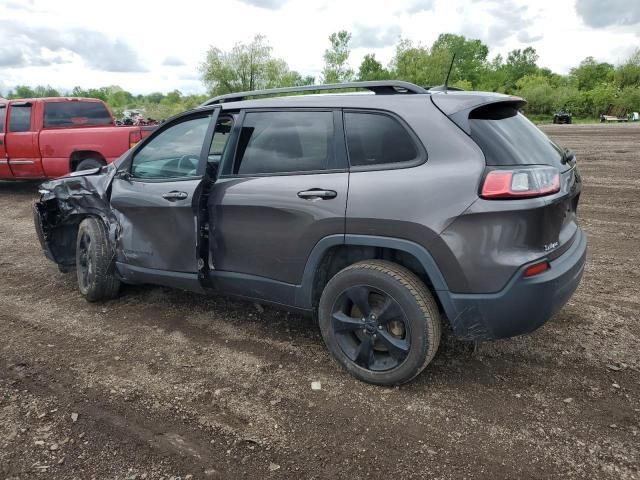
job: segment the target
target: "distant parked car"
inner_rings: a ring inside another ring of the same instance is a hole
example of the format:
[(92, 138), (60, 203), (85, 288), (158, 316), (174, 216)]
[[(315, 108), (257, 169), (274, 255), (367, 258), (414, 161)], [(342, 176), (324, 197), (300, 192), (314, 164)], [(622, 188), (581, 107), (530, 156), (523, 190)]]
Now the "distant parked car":
[(556, 124), (571, 124), (572, 122), (572, 114), (564, 111), (560, 111), (556, 113), (555, 112), (553, 119), (553, 123)]
[(59, 177), (74, 171), (101, 167), (113, 161), (151, 132), (154, 127), (117, 127), (108, 106), (100, 99), (82, 98), (55, 97), (49, 98), (11, 100), (0, 100), (0, 179), (5, 180), (30, 179), (42, 179)]

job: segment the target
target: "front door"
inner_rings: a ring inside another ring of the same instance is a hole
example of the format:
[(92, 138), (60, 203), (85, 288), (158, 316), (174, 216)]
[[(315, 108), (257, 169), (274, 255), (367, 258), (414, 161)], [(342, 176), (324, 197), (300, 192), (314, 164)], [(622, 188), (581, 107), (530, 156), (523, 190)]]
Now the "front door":
[(44, 178), (45, 176), (42, 166), (38, 142), (38, 132), (36, 131), (32, 104), (28, 102), (23, 102), (19, 103), (10, 103), (7, 115), (7, 129), (5, 134), (4, 143), (10, 169), (15, 178)]
[(276, 281), (296, 285), (300, 283), (305, 265), (311, 251), (318, 241), (327, 236), (344, 234), (348, 184), (348, 175), (341, 116), (338, 112), (313, 110), (295, 111), (247, 111), (234, 129), (236, 138), (235, 149), (227, 148), (223, 156), (221, 173), (209, 196), (210, 232), (210, 267), (214, 279), (245, 278), (243, 285), (258, 286), (253, 291), (239, 292), (246, 296), (261, 297), (259, 283)]
[(198, 271), (196, 248), (197, 243), (199, 191), (205, 172), (217, 109), (186, 115), (162, 126), (137, 148), (133, 151), (124, 173), (117, 174), (112, 183), (111, 206), (120, 223), (121, 231), (119, 238), (118, 261), (131, 266), (157, 270), (194, 273)]

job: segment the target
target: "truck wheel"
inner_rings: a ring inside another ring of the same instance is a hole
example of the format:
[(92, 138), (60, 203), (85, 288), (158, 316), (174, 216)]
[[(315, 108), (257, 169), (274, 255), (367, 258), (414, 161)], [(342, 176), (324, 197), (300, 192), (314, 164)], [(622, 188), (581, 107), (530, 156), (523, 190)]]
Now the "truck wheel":
[(105, 226), (102, 221), (94, 217), (87, 217), (79, 225), (76, 247), (76, 267), (78, 284), (81, 294), (90, 302), (105, 300), (115, 298), (119, 290), (120, 282), (110, 269), (113, 256), (112, 249), (109, 243)]
[(90, 170), (88, 169), (100, 168), (106, 164), (101, 160), (92, 158), (88, 158), (79, 162), (79, 163), (74, 171)]
[(319, 307), (319, 324), (324, 341), (334, 358), (355, 377), (366, 382), (381, 385), (398, 385), (409, 381), (419, 374), (433, 358), (438, 348), (441, 335), (441, 322), (438, 307), (432, 295), (422, 281), (408, 269), (388, 261), (370, 260), (356, 263), (337, 273), (327, 284), (321, 296)]

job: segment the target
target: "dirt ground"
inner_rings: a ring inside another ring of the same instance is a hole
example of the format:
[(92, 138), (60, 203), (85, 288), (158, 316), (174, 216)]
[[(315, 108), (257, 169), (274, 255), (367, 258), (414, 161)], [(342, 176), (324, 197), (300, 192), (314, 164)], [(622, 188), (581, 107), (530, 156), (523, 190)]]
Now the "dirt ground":
[[(640, 478), (640, 125), (565, 125), (544, 127), (553, 138), (576, 151), (585, 184), (578, 216), (589, 237), (589, 259), (583, 283), (568, 305), (538, 332), (521, 338), (475, 345), (449, 341), (422, 375), (405, 387), (390, 389), (361, 384), (336, 366), (327, 354), (316, 326), (308, 319), (238, 301), (207, 297), (150, 286), (124, 288), (120, 299), (103, 304), (89, 304), (78, 295), (73, 274), (63, 274), (39, 252), (30, 210), (38, 185), (31, 183), (0, 183), (0, 479), (40, 479), (368, 478)], [(311, 381), (321, 381), (321, 391), (312, 391)]]

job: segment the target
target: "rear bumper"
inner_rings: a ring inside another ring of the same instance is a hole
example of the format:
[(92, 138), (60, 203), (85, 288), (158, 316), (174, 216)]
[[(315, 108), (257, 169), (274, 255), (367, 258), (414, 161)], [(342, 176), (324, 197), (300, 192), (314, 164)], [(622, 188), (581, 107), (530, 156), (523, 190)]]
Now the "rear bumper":
[(561, 256), (550, 262), (551, 268), (546, 272), (530, 278), (523, 278), (523, 271), (528, 265), (523, 266), (514, 276), (504, 289), (497, 293), (489, 294), (450, 294), (445, 308), (456, 336), (463, 339), (486, 340), (506, 338), (528, 333), (540, 327), (564, 306), (578, 286), (583, 273), (586, 260), (587, 244), (586, 235), (578, 228), (572, 246)]

